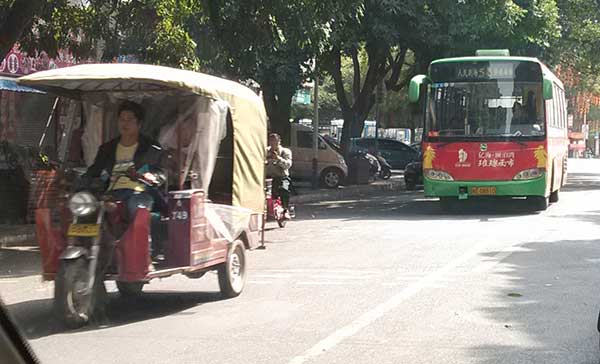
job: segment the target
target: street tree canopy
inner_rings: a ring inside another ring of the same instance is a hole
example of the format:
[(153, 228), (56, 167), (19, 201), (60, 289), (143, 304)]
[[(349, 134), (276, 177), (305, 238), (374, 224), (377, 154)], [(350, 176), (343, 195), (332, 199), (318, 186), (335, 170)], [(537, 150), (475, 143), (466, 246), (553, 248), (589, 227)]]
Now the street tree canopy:
[[(335, 80), (337, 96), (345, 122), (341, 146), (346, 147), (349, 139), (359, 135), (362, 130), (363, 122), (372, 109), (375, 102), (375, 92), (377, 85), (383, 82), (389, 91), (399, 91), (406, 86), (410, 77), (418, 72), (425, 73), (428, 65), (433, 59), (448, 56), (471, 55), (478, 48), (510, 48), (514, 54), (540, 55), (548, 51), (560, 36), (559, 15), (555, 0), (525, 1), (463, 0), (423, 0), (388, 1), (365, 0), (356, 2), (356, 6), (348, 9), (342, 20), (334, 23), (328, 49), (322, 58), (327, 70)], [(344, 83), (341, 71), (344, 57), (352, 59), (354, 75), (351, 86)], [(407, 59), (409, 52), (414, 53), (414, 59)], [(360, 58), (366, 56), (366, 65)]]
[(331, 15), (342, 10), (349, 1), (328, 1), (314, 0), (278, 1), (264, 0), (250, 1), (240, 0), (236, 1), (208, 0), (205, 3), (209, 15), (212, 37), (217, 41), (218, 55), (207, 63), (227, 76), (243, 80), (250, 79), (259, 83), (272, 128), (284, 136), (288, 136), (292, 96), (304, 82), (314, 75), (314, 60), (322, 48), (328, 37)]
[[(200, 14), (200, 7), (197, 1), (189, 0), (117, 0), (109, 2), (102, 0), (89, 0), (76, 2), (65, 0), (0, 0), (0, 29), (0, 53), (3, 57), (17, 40), (25, 51), (43, 50), (53, 56), (61, 48), (67, 48), (80, 58), (97, 58), (101, 61), (111, 61), (118, 56), (127, 55), (133, 56), (143, 62), (160, 64), (190, 69), (199, 69), (199, 64), (196, 54), (196, 44), (192, 39), (188, 31), (188, 24)], [(17, 16), (21, 16), (18, 28), (13, 25)]]
[[(402, 110), (392, 102), (405, 103), (405, 98), (392, 96), (403, 90), (412, 75), (425, 72), (431, 60), (441, 57), (471, 55), (479, 48), (508, 48), (512, 54), (538, 57), (551, 67), (560, 66), (561, 74), (567, 76), (573, 102), (580, 99), (587, 103), (597, 93), (600, 49), (600, 3), (596, 0), (354, 0), (255, 0), (112, 0), (0, 0), (0, 57), (4, 57), (16, 41), (26, 51), (43, 50), (54, 56), (60, 48), (69, 48), (76, 57), (110, 61), (121, 55), (130, 55), (142, 62), (206, 71), (257, 86), (262, 91), (272, 128), (285, 136), (288, 132), (292, 98), (297, 89), (318, 74), (327, 80), (325, 94), (328, 112), (323, 115), (341, 115), (345, 120), (342, 143), (345, 148), (349, 138), (360, 134), (364, 119), (372, 115), (377, 86), (383, 84), (388, 93), (385, 109)], [(334, 95), (338, 105), (332, 105)]]

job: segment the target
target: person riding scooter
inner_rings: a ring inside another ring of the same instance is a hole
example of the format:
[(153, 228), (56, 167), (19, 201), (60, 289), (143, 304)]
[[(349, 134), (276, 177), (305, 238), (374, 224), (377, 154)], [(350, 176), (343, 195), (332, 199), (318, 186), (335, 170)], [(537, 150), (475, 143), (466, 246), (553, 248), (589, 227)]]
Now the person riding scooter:
[(291, 219), (289, 211), (289, 199), (291, 188), (291, 180), (289, 176), (289, 170), (292, 165), (292, 153), (290, 149), (281, 146), (281, 139), (278, 133), (270, 133), (268, 140), (269, 145), (267, 149), (267, 166), (266, 171), (267, 177), (273, 178), (273, 196), (281, 198), (282, 205), (284, 209), (284, 215), (285, 219)]
[[(122, 175), (137, 175), (149, 184), (157, 186), (163, 184), (166, 178), (161, 165), (163, 156), (163, 150), (158, 144), (139, 132), (144, 118), (144, 112), (140, 105), (130, 101), (125, 101), (119, 107), (117, 115), (118, 128), (120, 135), (116, 138), (100, 146), (97, 154), (93, 163), (87, 170), (83, 178), (95, 178), (110, 176), (110, 180), (107, 187), (115, 198), (126, 203), (129, 214), (129, 220), (132, 221), (138, 208), (145, 208), (152, 210), (154, 203), (162, 203), (159, 193), (156, 189), (148, 189), (146, 184), (134, 178), (123, 178)], [(153, 245), (158, 243), (158, 239), (151, 233)], [(152, 252), (157, 253), (158, 249), (153, 246)]]

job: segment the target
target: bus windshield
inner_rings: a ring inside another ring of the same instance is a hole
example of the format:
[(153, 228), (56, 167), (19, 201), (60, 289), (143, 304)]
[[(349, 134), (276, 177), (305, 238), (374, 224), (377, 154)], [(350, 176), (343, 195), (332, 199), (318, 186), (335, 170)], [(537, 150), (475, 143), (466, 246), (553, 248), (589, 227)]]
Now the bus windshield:
[(522, 137), (545, 136), (542, 89), (541, 82), (518, 82), (499, 80), (497, 81), (477, 82), (435, 83), (429, 86), (427, 109), (427, 137), (475, 137), (479, 138), (492, 137)]

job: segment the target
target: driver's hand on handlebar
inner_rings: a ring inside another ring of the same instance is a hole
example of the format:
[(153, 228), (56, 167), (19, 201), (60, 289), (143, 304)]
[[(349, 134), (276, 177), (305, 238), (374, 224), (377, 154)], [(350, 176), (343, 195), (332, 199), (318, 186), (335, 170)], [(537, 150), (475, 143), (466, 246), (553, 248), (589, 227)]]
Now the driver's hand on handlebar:
[(157, 185), (159, 182), (157, 176), (149, 172), (147, 172), (142, 175), (142, 177), (143, 179), (152, 184)]

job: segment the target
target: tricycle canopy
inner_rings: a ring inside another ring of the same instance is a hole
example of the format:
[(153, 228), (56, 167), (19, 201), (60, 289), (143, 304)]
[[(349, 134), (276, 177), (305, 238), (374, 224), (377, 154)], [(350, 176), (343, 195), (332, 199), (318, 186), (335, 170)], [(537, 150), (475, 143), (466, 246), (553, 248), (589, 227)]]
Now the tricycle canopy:
[[(88, 166), (92, 162), (98, 146), (114, 135), (114, 126), (111, 131), (103, 125), (116, 119), (116, 112), (120, 101), (129, 100), (141, 103), (146, 113), (142, 131), (158, 137), (159, 141), (187, 154), (181, 163), (186, 176), (194, 157), (200, 174), (200, 187), (207, 191), (221, 182), (212, 178), (215, 168), (219, 168), (218, 154), (221, 143), (230, 142), (231, 176), (231, 205), (252, 209), (256, 213), (262, 213), (264, 208), (264, 165), (266, 145), (267, 122), (265, 109), (261, 98), (248, 88), (236, 82), (200, 73), (160, 66), (137, 64), (87, 64), (39, 72), (19, 78), (19, 84), (82, 102), (86, 123), (82, 140), (88, 144), (84, 157)], [(183, 128), (191, 120), (196, 128), (189, 129)], [(182, 145), (181, 140), (187, 136), (188, 144)], [(195, 136), (184, 135), (190, 129)]]

